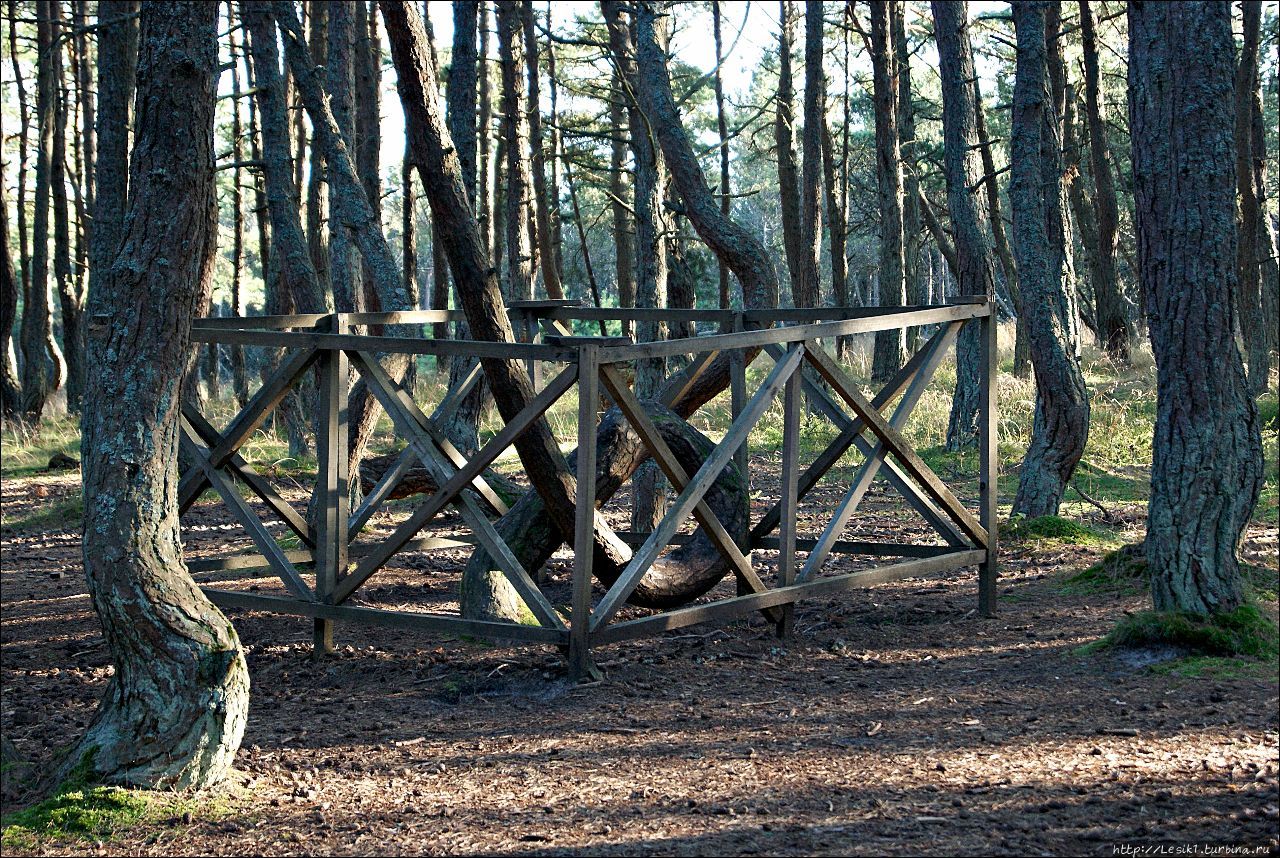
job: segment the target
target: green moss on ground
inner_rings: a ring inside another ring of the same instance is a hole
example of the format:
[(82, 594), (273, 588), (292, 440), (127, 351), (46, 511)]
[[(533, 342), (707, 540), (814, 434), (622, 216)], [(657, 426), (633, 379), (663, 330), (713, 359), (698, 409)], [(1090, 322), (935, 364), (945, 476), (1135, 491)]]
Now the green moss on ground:
[(150, 801), (140, 793), (116, 787), (95, 786), (64, 790), (50, 798), (5, 817), (1, 823), (0, 844), (7, 848), (30, 847), (40, 839), (58, 839), (87, 840), (109, 838), (113, 833), (137, 824), (147, 817)]
[(1013, 541), (1049, 541), (1064, 544), (1105, 546), (1115, 543), (1115, 538), (1099, 530), (1059, 516), (1049, 515), (1030, 519), (1016, 518), (1010, 521), (1001, 533), (1003, 538)]
[(1192, 656), (1239, 657), (1273, 661), (1280, 655), (1280, 639), (1275, 622), (1255, 605), (1247, 604), (1231, 612), (1206, 617), (1189, 613), (1146, 611), (1126, 616), (1109, 635), (1089, 648), (1095, 650), (1113, 648), (1137, 648), (1159, 646), (1171, 646), (1183, 650)]
[(83, 517), (84, 506), (82, 495), (77, 493), (56, 499), (48, 503), (34, 506), (27, 514), (3, 518), (3, 527), (14, 532), (25, 532), (47, 530), (79, 530)]

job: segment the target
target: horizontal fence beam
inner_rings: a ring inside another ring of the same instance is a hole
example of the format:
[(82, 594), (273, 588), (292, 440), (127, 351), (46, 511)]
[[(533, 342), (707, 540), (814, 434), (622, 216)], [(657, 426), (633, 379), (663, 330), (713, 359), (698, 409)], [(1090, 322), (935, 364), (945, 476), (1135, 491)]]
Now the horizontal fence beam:
[(283, 597), (204, 587), (203, 592), (219, 607), (268, 611), (274, 613), (389, 627), (410, 630), (472, 635), (486, 638), (537, 643), (562, 644), (567, 642), (568, 631), (529, 625), (467, 619), (447, 614), (406, 612), (354, 606), (329, 605)]
[(192, 327), (192, 341), (199, 342), (300, 349), (364, 351), (375, 353), (394, 353), (468, 356), (477, 358), (528, 359), (568, 362), (576, 361), (576, 351), (572, 349), (526, 343), (504, 343), (470, 340), (435, 340), (426, 338), (254, 330), (223, 330), (201, 327)]
[(964, 550), (882, 567), (812, 580), (805, 583), (776, 588), (765, 593), (752, 594), (681, 608), (647, 617), (619, 622), (593, 632), (591, 642), (593, 646), (651, 636), (667, 631), (714, 620), (727, 619), (751, 613), (764, 608), (796, 603), (807, 597), (827, 595), (908, 578), (949, 571), (979, 564), (986, 559), (986, 551)]

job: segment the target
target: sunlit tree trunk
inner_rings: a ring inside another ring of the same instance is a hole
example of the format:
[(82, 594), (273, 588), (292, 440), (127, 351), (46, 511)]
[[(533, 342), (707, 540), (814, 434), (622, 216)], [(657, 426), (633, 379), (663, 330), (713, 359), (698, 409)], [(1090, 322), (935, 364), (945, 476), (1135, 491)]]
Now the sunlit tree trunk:
[[(919, 260), (923, 237), (919, 200), (919, 175), (916, 133), (915, 109), (912, 95), (910, 65), (910, 48), (906, 36), (906, 0), (894, 0), (891, 9), (891, 21), (896, 70), (898, 77), (898, 132), (903, 169), (903, 228), (905, 296), (906, 304), (917, 305), (928, 303), (920, 271)], [(904, 331), (907, 352), (915, 352), (921, 328), (911, 327)]]
[(1232, 611), (1245, 601), (1236, 550), (1261, 488), (1263, 463), (1257, 413), (1234, 337), (1237, 239), (1233, 153), (1231, 6), (1210, 1), (1172, 4), (1142, 3), (1129, 6), (1129, 94), (1138, 261), (1157, 369), (1157, 407), (1146, 546), (1155, 609), (1205, 614)]
[(1262, 220), (1269, 216), (1260, 205), (1254, 177), (1255, 162), (1265, 163), (1265, 150), (1256, 154), (1253, 149), (1253, 104), (1259, 85), (1259, 56), (1261, 0), (1245, 0), (1241, 3), (1243, 15), (1243, 38), (1234, 80), (1235, 171), (1239, 198), (1239, 219), (1237, 308), (1248, 361), (1248, 381), (1250, 390), (1256, 395), (1266, 390), (1270, 368), (1270, 335), (1265, 326), (1262, 301), (1262, 260), (1270, 255), (1270, 247), (1260, 246)]
[(85, 764), (92, 778), (146, 788), (204, 788), (225, 778), (242, 737), (248, 713), (249, 677), (239, 641), (230, 623), (192, 581), (183, 562), (176, 500), (180, 389), (189, 351), (191, 320), (208, 302), (216, 241), (217, 211), (214, 183), (213, 118), (218, 59), (216, 44), (217, 4), (196, 2), (144, 4), (138, 65), (138, 109), (131, 169), (129, 205), (114, 262), (90, 300), (91, 318), (105, 320), (91, 328), (82, 443), (85, 500), (84, 559), (90, 591), (115, 668), (92, 723), (63, 763), (63, 773)]
[[(903, 196), (903, 170), (898, 133), (898, 83), (889, 7), (897, 0), (871, 0), (871, 31), (878, 199), (880, 223), (879, 283), (879, 305), (886, 307), (902, 306), (906, 299), (906, 284), (904, 271)], [(902, 329), (876, 332), (872, 376), (877, 381), (887, 381), (899, 370), (904, 358), (904, 333)]]
[[(977, 198), (972, 191), (979, 179), (980, 162), (974, 157), (978, 139), (977, 120), (981, 109), (970, 81), (976, 76), (968, 26), (968, 4), (938, 0), (932, 4), (943, 102), (944, 163), (948, 204), (954, 240), (949, 249), (960, 294), (994, 297), (994, 263)], [(946, 442), (948, 449), (957, 450), (974, 445), (978, 439), (982, 348), (977, 328), (971, 325), (963, 329), (958, 340), (956, 380)], [(944, 236), (938, 236), (940, 246), (948, 246)], [(924, 214), (931, 217), (926, 205)]]
[(1010, 194), (1014, 220), (1014, 242), (1035, 377), (1037, 395), (1031, 442), (1023, 462), (1013, 512), (1029, 518), (1057, 513), (1064, 492), (1086, 445), (1089, 422), (1089, 402), (1071, 336), (1073, 308), (1066, 291), (1069, 282), (1059, 122), (1050, 84), (1050, 57), (1046, 42), (1046, 22), (1051, 4), (1037, 0), (1014, 5), (1017, 48), (1011, 151), (1012, 172)]
[(775, 139), (783, 243), (793, 307), (797, 293), (803, 296), (805, 286), (800, 282), (803, 251), (803, 232), (801, 224), (800, 173), (794, 150), (795, 123), (794, 87), (792, 62), (796, 13), (792, 0), (780, 0), (779, 61), (779, 80), (775, 100), (774, 141)]

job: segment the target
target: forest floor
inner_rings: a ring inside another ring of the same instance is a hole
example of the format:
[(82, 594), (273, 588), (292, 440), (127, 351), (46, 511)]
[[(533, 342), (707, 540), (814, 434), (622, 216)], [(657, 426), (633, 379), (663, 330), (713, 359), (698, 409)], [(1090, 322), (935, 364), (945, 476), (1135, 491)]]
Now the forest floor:
[[(578, 686), (566, 680), (561, 657), (552, 648), (503, 648), (455, 637), (339, 624), (337, 655), (313, 661), (308, 620), (240, 610), (228, 612), (245, 644), (253, 688), (249, 720), (229, 792), (193, 797), (150, 796), (126, 822), (53, 835), (10, 826), (4, 833), (4, 854), (527, 854), (531, 855), (1116, 854), (1120, 846), (1247, 846), (1273, 855), (1278, 847), (1280, 700), (1275, 661), (1195, 657), (1170, 649), (1123, 651), (1088, 649), (1126, 615), (1150, 605), (1142, 582), (1083, 572), (1119, 545), (1140, 541), (1144, 503), (1086, 484), (1107, 512), (1082, 502), (1071, 519), (1014, 528), (1002, 540), (998, 616), (980, 617), (973, 573), (909, 580), (803, 603), (791, 638), (781, 641), (761, 616), (601, 649), (602, 681)], [(78, 474), (6, 467), (3, 489), (0, 731), (39, 772), (81, 734), (113, 669), (80, 572)], [(364, 595), (364, 604), (403, 606), (448, 602), (464, 552), (401, 557)], [(1274, 621), (1278, 587), (1275, 500), (1266, 497), (1243, 545), (1253, 594)], [(233, 526), (209, 499), (184, 519), (188, 553), (197, 556), (226, 544)], [(854, 528), (909, 537), (919, 531), (877, 487)], [(970, 503), (975, 489), (958, 460), (926, 455)], [(765, 503), (771, 475), (764, 461), (752, 478)], [(551, 563), (553, 588), (568, 566), (564, 551)], [(9, 824), (24, 797), (10, 794), (3, 805)], [(816, 493), (811, 511), (833, 502), (833, 487)], [(1016, 481), (1016, 464), (1002, 472), (1002, 494)]]

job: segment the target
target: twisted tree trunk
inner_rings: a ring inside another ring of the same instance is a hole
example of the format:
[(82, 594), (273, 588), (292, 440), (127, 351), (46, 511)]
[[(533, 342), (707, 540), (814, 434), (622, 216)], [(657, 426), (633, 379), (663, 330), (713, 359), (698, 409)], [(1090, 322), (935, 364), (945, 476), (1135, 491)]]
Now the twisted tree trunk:
[(1014, 244), (1027, 323), (1037, 394), (1032, 439), (1023, 462), (1013, 512), (1029, 518), (1057, 513), (1068, 482), (1083, 452), (1088, 436), (1089, 402), (1071, 336), (1073, 309), (1066, 291), (1069, 247), (1066, 240), (1059, 123), (1050, 87), (1050, 59), (1046, 44), (1047, 3), (1036, 0), (1013, 6), (1018, 45), (1011, 150), (1012, 172), (1010, 193), (1014, 218)]
[(207, 305), (215, 250), (217, 217), (213, 165), (213, 116), (218, 59), (215, 40), (218, 5), (198, 1), (143, 5), (138, 63), (138, 111), (130, 179), (131, 193), (118, 252), (100, 290), (90, 296), (91, 327), (82, 446), (85, 497), (84, 558), (90, 592), (116, 667), (94, 719), (61, 768), (61, 774), (84, 764), (94, 779), (149, 788), (208, 787), (224, 779), (242, 737), (248, 710), (249, 678), (235, 629), (189, 578), (182, 557), (175, 489), (182, 369), (187, 362), (191, 319)]

